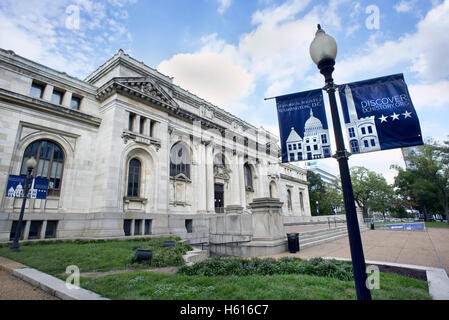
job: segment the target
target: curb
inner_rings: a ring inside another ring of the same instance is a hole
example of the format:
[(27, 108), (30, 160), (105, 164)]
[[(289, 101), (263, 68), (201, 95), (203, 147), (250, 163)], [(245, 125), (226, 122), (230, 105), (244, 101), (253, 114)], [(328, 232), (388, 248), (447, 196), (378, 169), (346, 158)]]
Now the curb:
[(24, 265), (0, 256), (0, 269), (10, 273), (14, 276), (30, 284), (35, 287), (37, 287), (49, 294), (63, 300), (110, 300), (90, 291), (82, 288), (72, 289), (68, 289), (65, 281)]
[[(433, 300), (449, 300), (449, 278), (445, 270), (441, 268), (403, 264), (389, 262), (377, 261), (366, 260), (365, 263), (367, 264), (380, 265), (405, 268), (426, 271), (427, 280), (429, 289), (429, 293)], [(353, 261), (347, 258), (327, 257), (323, 257), (323, 259), (332, 259), (344, 261)]]

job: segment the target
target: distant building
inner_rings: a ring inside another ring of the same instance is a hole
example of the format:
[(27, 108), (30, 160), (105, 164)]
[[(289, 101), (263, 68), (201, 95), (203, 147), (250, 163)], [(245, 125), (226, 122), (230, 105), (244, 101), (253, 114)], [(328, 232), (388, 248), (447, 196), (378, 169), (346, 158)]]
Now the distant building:
[(311, 171), (319, 175), (325, 184), (329, 185), (333, 185), (334, 180), (338, 179), (339, 178), (335, 175), (319, 167), (317, 162), (315, 161), (309, 161), (305, 163), (306, 165), (306, 169)]

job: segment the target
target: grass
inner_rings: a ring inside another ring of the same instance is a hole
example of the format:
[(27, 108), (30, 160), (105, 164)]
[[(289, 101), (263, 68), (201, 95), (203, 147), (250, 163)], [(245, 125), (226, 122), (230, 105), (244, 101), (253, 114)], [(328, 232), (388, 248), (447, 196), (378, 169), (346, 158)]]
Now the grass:
[[(165, 300), (179, 299), (198, 300), (302, 300), (339, 300), (356, 299), (353, 281), (344, 276), (347, 268), (343, 265), (329, 265), (329, 262), (304, 262), (293, 260), (286, 260), (276, 264), (247, 265), (258, 274), (234, 273), (233, 269), (241, 267), (233, 262), (219, 263), (213, 272), (226, 272), (222, 274), (216, 273), (209, 275), (201, 274), (201, 270), (185, 268), (180, 269), (200, 272), (200, 274), (181, 274), (169, 275), (140, 270), (94, 278), (81, 278), (81, 286), (108, 298), (124, 300), (156, 299)], [(183, 265), (180, 256), (191, 248), (178, 242), (175, 248), (162, 248), (163, 240), (173, 240), (173, 238), (154, 238), (146, 239), (87, 241), (64, 241), (25, 243), (21, 245), (21, 252), (11, 252), (8, 245), (0, 246), (0, 255), (22, 263), (26, 265), (65, 280), (64, 273), (68, 265), (77, 265), (81, 272), (100, 272), (133, 268), (161, 267), (167, 265)], [(380, 290), (372, 290), (373, 299), (408, 299), (413, 300), (429, 298), (427, 282), (388, 273), (381, 273)], [(137, 248), (152, 249), (156, 263), (149, 265), (129, 265)]]
[(428, 228), (449, 228), (449, 224), (445, 222), (425, 222), (425, 227)]
[[(239, 276), (221, 276), (209, 277), (205, 276), (169, 275), (158, 274), (151, 272), (138, 271), (130, 273), (106, 276), (99, 278), (81, 278), (81, 286), (111, 299), (126, 300), (244, 300), (356, 300), (356, 295), (353, 281), (344, 281), (332, 278), (306, 275)], [(431, 299), (428, 293), (428, 287), (426, 282), (389, 273), (381, 273), (380, 290), (372, 290), (373, 299), (382, 300), (423, 300)]]
[[(128, 268), (140, 268), (161, 267), (173, 265), (178, 266), (183, 264), (182, 255), (191, 250), (190, 246), (179, 243), (179, 239), (171, 238), (152, 238), (148, 239), (114, 240), (92, 240), (94, 241), (85, 240), (26, 243), (21, 244), (21, 252), (11, 252), (8, 245), (0, 246), (0, 255), (52, 275), (58, 275), (65, 272), (67, 266), (72, 265), (78, 266), (81, 272), (101, 272), (113, 270), (120, 270)], [(138, 248), (149, 249), (153, 249), (153, 258), (151, 264), (141, 264), (143, 265), (132, 264), (132, 259), (135, 253)], [(176, 248), (162, 248), (163, 240), (177, 240)]]

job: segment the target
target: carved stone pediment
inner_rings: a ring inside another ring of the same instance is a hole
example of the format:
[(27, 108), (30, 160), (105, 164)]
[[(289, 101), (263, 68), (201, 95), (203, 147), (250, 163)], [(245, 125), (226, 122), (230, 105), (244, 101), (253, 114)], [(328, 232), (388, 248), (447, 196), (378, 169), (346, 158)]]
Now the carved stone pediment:
[(214, 165), (214, 177), (218, 179), (229, 180), (230, 178), (230, 176), (231, 170), (226, 167), (227, 166), (221, 165)]

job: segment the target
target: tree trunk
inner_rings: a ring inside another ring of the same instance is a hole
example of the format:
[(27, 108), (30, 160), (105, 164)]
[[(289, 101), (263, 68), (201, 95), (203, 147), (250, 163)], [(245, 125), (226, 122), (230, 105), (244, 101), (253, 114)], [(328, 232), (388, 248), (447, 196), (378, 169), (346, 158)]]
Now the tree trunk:
[(424, 220), (427, 221), (428, 221), (427, 214), (427, 208), (425, 204), (423, 208), (424, 216)]

